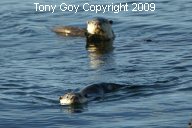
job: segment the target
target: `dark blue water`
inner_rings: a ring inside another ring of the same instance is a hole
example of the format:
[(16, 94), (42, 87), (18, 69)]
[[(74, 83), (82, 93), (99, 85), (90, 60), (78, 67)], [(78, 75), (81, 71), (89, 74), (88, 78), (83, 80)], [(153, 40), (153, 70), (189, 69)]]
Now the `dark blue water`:
[[(38, 127), (55, 128), (64, 127), (77, 128), (81, 127), (98, 128), (138, 128), (142, 127), (147, 128), (186, 128), (188, 122), (192, 117), (192, 108), (191, 104), (192, 96), (192, 34), (192, 2), (188, 0), (129, 1), (128, 4), (143, 2), (155, 3), (157, 9), (153, 12), (149, 11), (132, 12), (131, 9), (127, 12), (123, 12), (115, 13), (111, 11), (104, 13), (86, 12), (81, 9), (76, 13), (67, 11), (63, 12), (57, 8), (54, 13), (48, 12), (36, 12), (34, 3), (58, 5), (64, 2), (69, 4), (82, 5), (83, 3), (98, 4), (115, 4), (124, 3), (127, 1), (108, 1), (94, 2), (90, 0), (84, 1), (77, 1), (73, 0), (69, 1), (40, 1), (36, 0), (29, 2), (23, 1), (4, 0), (0, 2), (0, 93), (0, 127), (15, 128)], [(113, 27), (116, 37), (114, 44), (115, 49), (112, 53), (104, 54), (89, 53), (85, 48), (85, 39), (80, 37), (62, 37), (57, 35), (50, 30), (56, 26), (67, 25), (85, 26), (87, 20), (96, 16), (100, 16), (105, 17), (114, 21)], [(101, 101), (94, 101), (81, 108), (74, 109), (68, 106), (63, 107), (59, 105), (58, 97), (63, 94), (69, 89), (74, 89), (81, 88), (96, 83), (98, 84), (104, 82), (108, 82), (127, 85), (128, 89), (111, 94)]]

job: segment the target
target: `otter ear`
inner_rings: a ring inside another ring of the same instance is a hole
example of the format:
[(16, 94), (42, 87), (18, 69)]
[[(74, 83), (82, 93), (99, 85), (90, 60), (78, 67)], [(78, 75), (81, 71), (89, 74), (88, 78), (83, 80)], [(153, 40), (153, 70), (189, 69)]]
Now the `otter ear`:
[(108, 22), (111, 24), (113, 24), (113, 21), (111, 20)]

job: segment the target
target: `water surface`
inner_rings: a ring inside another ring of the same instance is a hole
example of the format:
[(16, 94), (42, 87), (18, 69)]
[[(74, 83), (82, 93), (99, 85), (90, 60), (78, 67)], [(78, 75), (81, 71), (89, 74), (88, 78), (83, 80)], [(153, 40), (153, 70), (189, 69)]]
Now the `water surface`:
[[(0, 115), (0, 127), (16, 127), (20, 128), (25, 127), (71, 127), (75, 128), (84, 127), (94, 128), (98, 127), (113, 128), (138, 128), (142, 127), (149, 128), (184, 128), (192, 117), (191, 109), (192, 69), (192, 32), (191, 28), (192, 24), (192, 17), (191, 12), (192, 2), (189, 0), (173, 0), (147, 1), (148, 3), (152, 2), (156, 4), (156, 10), (153, 12), (130, 12), (120, 12), (116, 14), (112, 12), (103, 13), (87, 12), (80, 10), (76, 14), (71, 12), (63, 12), (58, 10), (53, 13), (49, 12), (36, 12), (34, 2), (38, 2), (44, 4), (53, 4), (60, 5), (63, 1), (30, 1), (32, 2), (7, 0), (8, 1), (1, 1), (0, 18), (0, 92), (0, 102), (1, 106)], [(104, 55), (89, 53), (85, 48), (85, 39), (80, 37), (67, 37), (58, 36), (50, 30), (54, 27), (61, 25), (74, 25), (84, 27), (87, 20), (96, 16), (100, 16), (105, 17), (114, 21), (113, 28), (116, 35), (113, 52)], [(133, 87), (127, 90), (117, 92), (107, 97), (104, 100), (91, 102), (82, 108), (74, 110), (68, 106), (63, 107), (59, 105), (58, 97), (63, 94), (69, 89), (73, 89), (82, 88), (88, 85), (101, 82), (123, 84)], [(93, 4), (101, 4), (122, 3), (127, 1), (93, 2), (89, 0), (85, 1), (79, 1), (71, 0), (68, 4), (77, 4), (81, 5), (87, 2)], [(129, 4), (142, 1), (128, 1)]]

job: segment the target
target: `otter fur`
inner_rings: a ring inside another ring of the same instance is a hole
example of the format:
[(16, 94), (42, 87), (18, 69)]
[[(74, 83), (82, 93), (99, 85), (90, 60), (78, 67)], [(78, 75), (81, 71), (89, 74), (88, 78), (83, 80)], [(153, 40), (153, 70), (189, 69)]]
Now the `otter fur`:
[(109, 93), (119, 89), (125, 86), (117, 84), (111, 83), (104, 83), (102, 84), (94, 84), (86, 87), (78, 92), (71, 92), (67, 93), (63, 96), (60, 96), (59, 100), (61, 105), (67, 105), (82, 104), (86, 103), (91, 100), (97, 98), (103, 98), (106, 93)]
[(85, 29), (77, 27), (72, 26), (68, 26), (58, 27), (54, 28), (53, 31), (59, 34), (66, 36), (77, 36), (86, 37), (88, 39), (92, 38), (93, 39), (98, 39), (104, 41), (114, 40), (115, 36), (115, 35), (112, 29), (112, 25), (113, 21), (111, 20), (106, 19), (101, 17), (98, 17), (91, 19), (88, 21), (87, 22), (87, 28)]

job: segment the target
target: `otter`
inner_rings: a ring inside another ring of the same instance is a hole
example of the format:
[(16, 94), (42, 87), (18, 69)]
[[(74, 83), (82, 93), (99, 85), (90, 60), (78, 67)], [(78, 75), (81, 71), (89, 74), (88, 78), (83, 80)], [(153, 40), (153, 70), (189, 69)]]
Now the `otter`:
[(113, 22), (114, 21), (110, 20), (100, 17), (96, 17), (92, 19), (91, 18), (88, 22), (87, 20), (87, 29), (79, 28), (80, 27), (69, 26), (57, 27), (53, 29), (53, 31), (59, 34), (66, 36), (77, 36), (86, 37), (87, 39), (100, 40), (105, 41), (114, 40), (115, 36), (115, 35), (112, 29), (112, 26), (111, 26)]
[(103, 83), (101, 84), (94, 84), (86, 87), (78, 92), (71, 92), (67, 93), (63, 96), (60, 96), (59, 98), (61, 106), (62, 105), (70, 105), (83, 104), (88, 102), (89, 101), (99, 98), (103, 98), (104, 96), (104, 94), (112, 92), (121, 88), (125, 86), (123, 85), (111, 83)]

